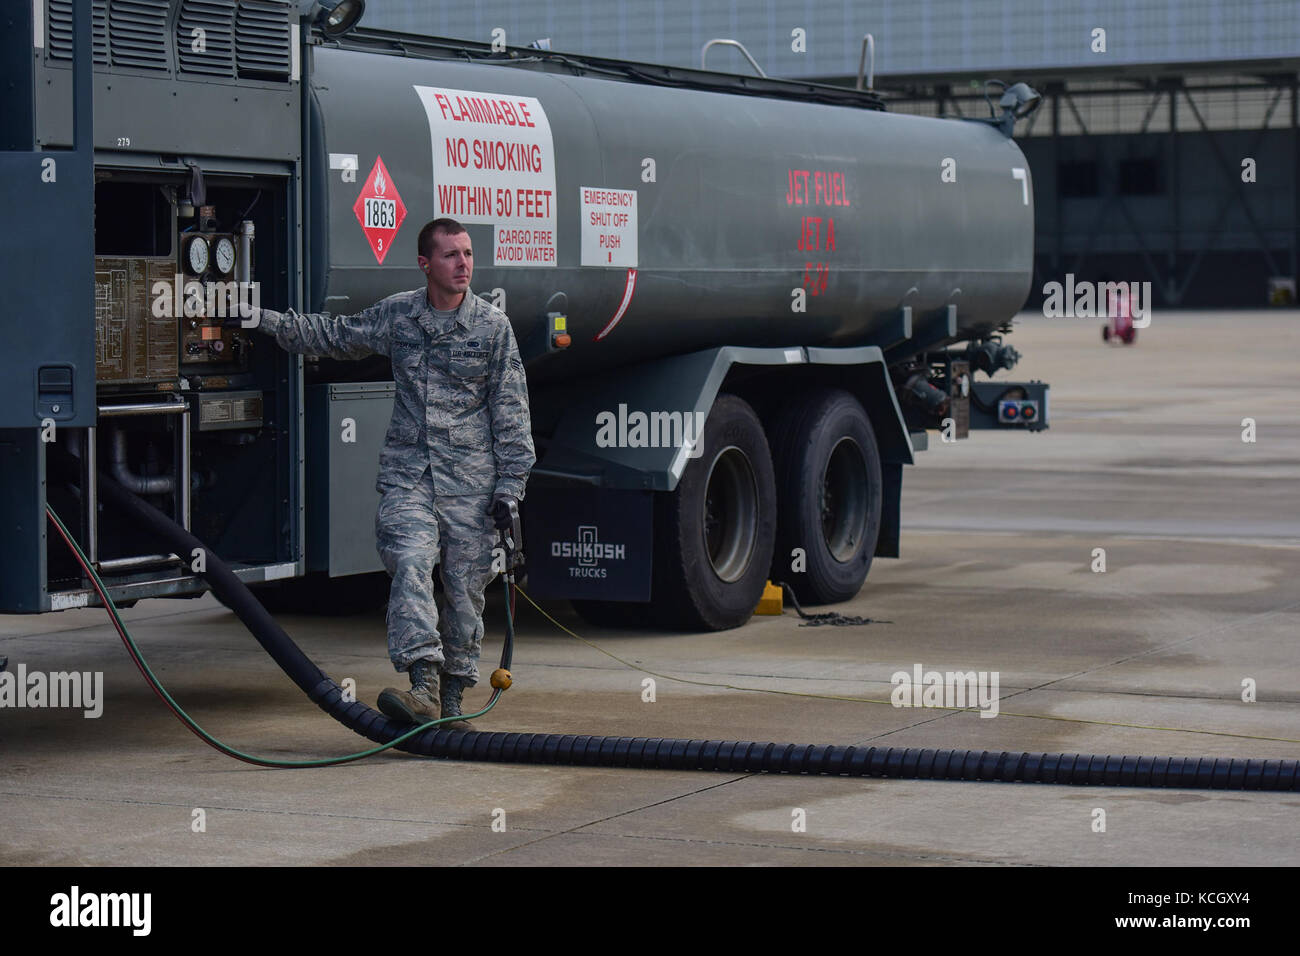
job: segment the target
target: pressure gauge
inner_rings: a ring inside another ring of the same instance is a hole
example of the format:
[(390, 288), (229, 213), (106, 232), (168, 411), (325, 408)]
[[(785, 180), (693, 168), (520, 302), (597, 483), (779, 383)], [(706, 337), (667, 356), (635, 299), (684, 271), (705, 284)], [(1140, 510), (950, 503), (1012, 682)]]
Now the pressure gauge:
[(210, 254), (208, 241), (202, 237), (194, 237), (189, 242), (186, 248), (186, 263), (192, 275), (201, 275), (208, 269)]
[(228, 276), (232, 273), (235, 262), (235, 247), (230, 238), (222, 237), (216, 241), (214, 252), (215, 258), (215, 265), (217, 272), (223, 276)]

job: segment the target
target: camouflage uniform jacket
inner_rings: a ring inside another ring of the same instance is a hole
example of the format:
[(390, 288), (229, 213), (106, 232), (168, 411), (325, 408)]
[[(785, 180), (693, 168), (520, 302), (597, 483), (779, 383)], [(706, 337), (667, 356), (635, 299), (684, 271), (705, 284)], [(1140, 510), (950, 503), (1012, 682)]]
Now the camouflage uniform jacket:
[(525, 375), (507, 315), (467, 290), (453, 321), (439, 327), (427, 298), (425, 287), (387, 297), (359, 314), (341, 317), (262, 310), (259, 327), (288, 351), (351, 360), (374, 352), (390, 357), (396, 390), (393, 413), (380, 459), (377, 486), (415, 487), (426, 467), (431, 465), (435, 495), (506, 494), (522, 499), (528, 474), (535, 461)]

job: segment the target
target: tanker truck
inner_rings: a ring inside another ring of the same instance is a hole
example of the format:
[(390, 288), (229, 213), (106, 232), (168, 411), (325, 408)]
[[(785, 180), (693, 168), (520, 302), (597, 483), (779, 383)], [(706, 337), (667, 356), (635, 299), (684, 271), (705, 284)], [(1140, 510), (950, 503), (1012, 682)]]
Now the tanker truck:
[(783, 580), (807, 603), (841, 602), (859, 593), (875, 556), (899, 555), (901, 475), (933, 433), (948, 442), (979, 428), (1046, 429), (1047, 385), (991, 379), (1018, 358), (1003, 338), (1030, 288), (1033, 244), (1032, 179), (1011, 131), (1037, 100), (1027, 86), (1008, 88), (983, 120), (892, 115), (872, 91), (368, 30), (344, 21), (361, 5), (238, 0), (33, 1), (6, 11), (2, 128), (6, 373), (0, 381), (0, 611), (36, 613), (97, 604), (98, 597), (46, 522), (46, 504), (64, 519), (118, 602), (203, 594), (202, 556), (168, 553), (103, 500), (103, 475), (159, 507), (227, 562), (273, 606), (345, 609), (382, 599), (388, 588), (374, 546), (375, 475), (394, 400), (391, 366), (383, 355), (347, 362), (290, 355), (253, 330), (224, 321), (239, 304), (346, 315), (422, 282), (415, 241), (423, 222), (445, 215), (466, 225), (478, 257), (472, 290), (508, 313), (525, 367), (538, 457), (523, 506), (528, 588), (535, 597), (570, 601), (588, 621), (716, 630), (745, 623), (769, 580)]

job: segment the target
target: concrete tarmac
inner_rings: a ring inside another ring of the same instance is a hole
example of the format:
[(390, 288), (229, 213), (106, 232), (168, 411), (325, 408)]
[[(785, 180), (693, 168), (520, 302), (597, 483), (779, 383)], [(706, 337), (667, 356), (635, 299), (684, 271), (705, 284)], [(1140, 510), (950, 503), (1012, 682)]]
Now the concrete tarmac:
[[(792, 610), (719, 634), (682, 635), (589, 627), (562, 604), (545, 605), (561, 622), (635, 665), (670, 677), (764, 689), (888, 700), (896, 670), (998, 672), (999, 716), (743, 691), (655, 678), (654, 702), (644, 700), (646, 675), (569, 638), (521, 601), (514, 685), (481, 729), (1026, 751), (1300, 758), (1300, 415), (1295, 389), (1300, 323), (1298, 312), (1157, 314), (1132, 348), (1102, 345), (1098, 321), (1021, 316), (1010, 340), (1026, 357), (1011, 375), (1051, 382), (1051, 430), (1037, 435), (982, 431), (957, 444), (932, 443), (904, 475), (902, 559), (878, 559), (859, 597), (833, 609), (889, 622), (860, 627), (802, 627)], [(1256, 865), (1300, 862), (1299, 793), (1100, 788), (461, 763), (390, 754), (338, 768), (290, 772), (251, 768), (206, 748), (166, 712), (128, 660), (102, 608), (38, 616), (0, 616), (0, 654), (34, 671), (103, 671), (103, 711), (0, 709), (0, 864), (718, 865)], [(324, 716), (281, 674), (231, 614), (209, 595), (194, 601), (144, 600), (123, 615), (159, 678), (200, 723), (229, 744), (255, 754), (300, 759), (347, 753), (368, 745)], [(363, 701), (396, 680), (386, 657), (383, 615), (340, 618), (282, 616), (281, 624), (331, 677), (354, 679)], [(496, 661), (503, 618), (500, 598), (491, 599), (484, 662)], [(1255, 442), (1242, 442), (1245, 418), (1255, 420)], [(1105, 549), (1105, 573), (1093, 571), (1095, 549)], [(466, 702), (487, 700), (485, 680)]]

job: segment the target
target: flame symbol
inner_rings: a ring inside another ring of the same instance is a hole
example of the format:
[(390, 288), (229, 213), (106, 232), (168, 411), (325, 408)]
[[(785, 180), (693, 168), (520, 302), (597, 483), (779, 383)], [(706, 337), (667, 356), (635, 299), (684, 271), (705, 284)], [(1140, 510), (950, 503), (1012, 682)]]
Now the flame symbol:
[(376, 170), (374, 185), (375, 192), (380, 196), (386, 195), (386, 181), (381, 168)]

